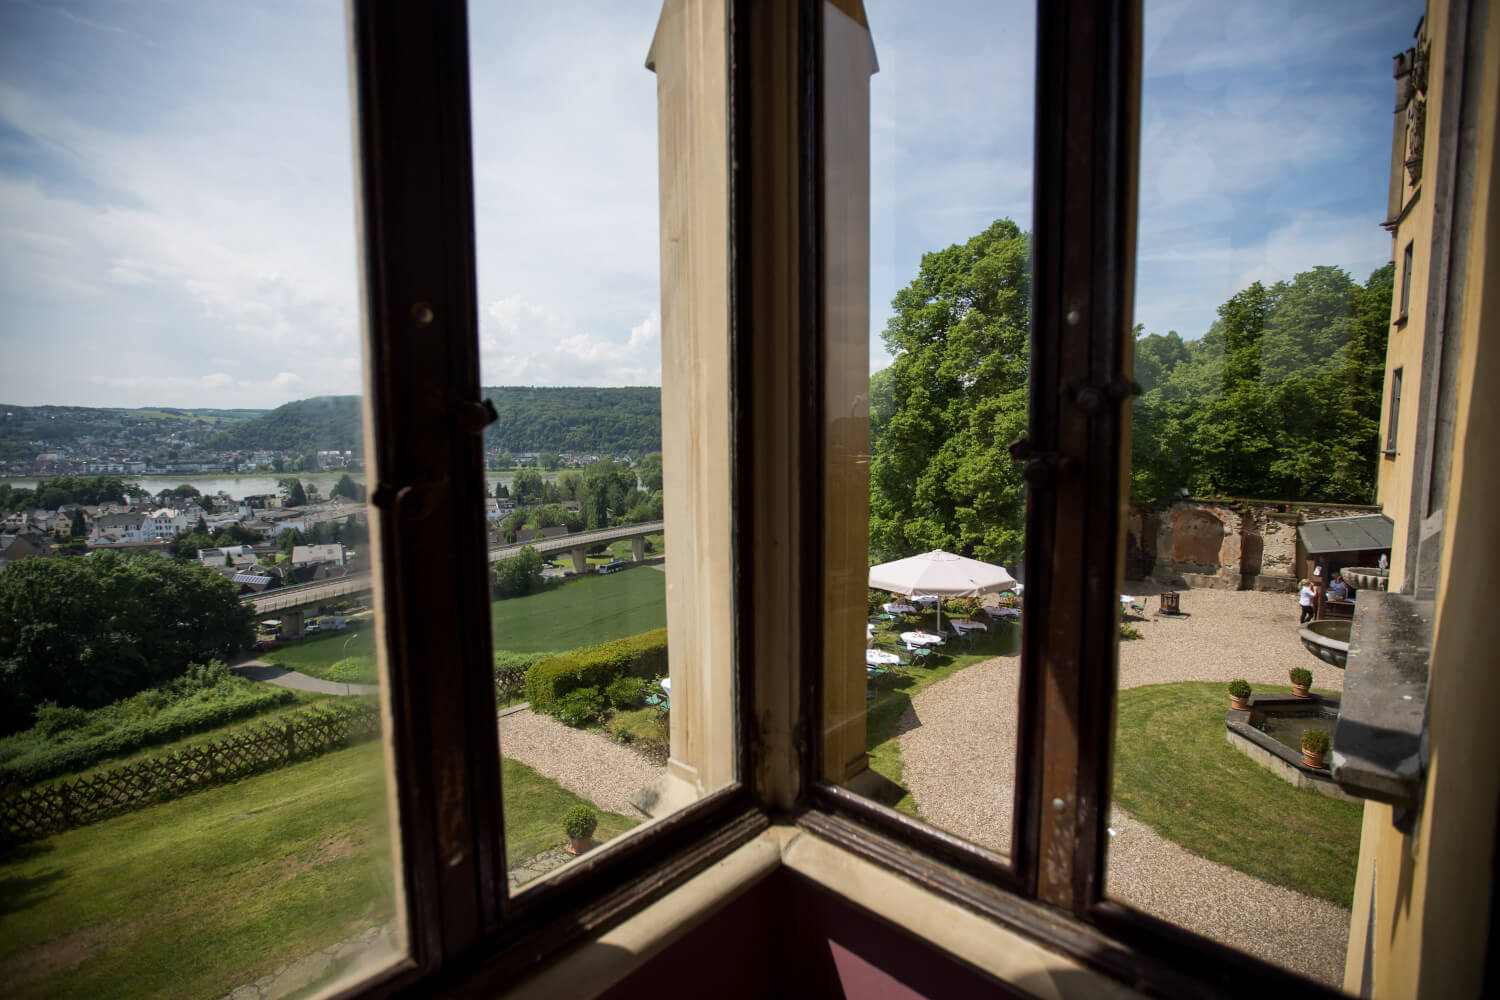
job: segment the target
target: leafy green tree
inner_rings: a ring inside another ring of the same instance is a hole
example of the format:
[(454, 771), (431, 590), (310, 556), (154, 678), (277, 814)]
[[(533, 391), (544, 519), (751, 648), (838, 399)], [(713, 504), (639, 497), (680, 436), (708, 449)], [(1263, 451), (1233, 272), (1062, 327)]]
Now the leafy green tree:
[(86, 533), (86, 526), (82, 510), (75, 508), (72, 512), (70, 520), (70, 537), (75, 538), (82, 538)]
[(541, 453), (538, 457), (538, 465), (543, 469), (549, 471), (555, 471), (561, 467), (561, 457), (555, 452), (546, 451)]
[(636, 469), (641, 489), (648, 493), (655, 493), (663, 488), (662, 471), (662, 454), (658, 451), (643, 456), (636, 464)]
[(878, 558), (892, 558), (940, 548), (993, 562), (1015, 562), (1022, 554), (1024, 498), (1019, 472), (1009, 458), (1008, 445), (1025, 430), (1029, 368), (1029, 240), (1012, 221), (1000, 220), (966, 243), (924, 255), (917, 278), (897, 294), (883, 340), (894, 361), (872, 383), (871, 549)]
[(580, 500), (584, 491), (584, 478), (583, 473), (577, 470), (568, 470), (561, 473), (556, 481), (561, 500)]
[(609, 460), (605, 460), (591, 465), (584, 470), (584, 484), (581, 502), (587, 526), (593, 528), (608, 526), (611, 512), (622, 516), (626, 509), (626, 499), (636, 487), (637, 475), (632, 469)]
[(514, 555), (497, 561), (493, 572), (494, 580), (493, 589), (495, 598), (505, 598), (523, 595), (541, 588), (543, 581), (542, 573), (543, 559), (532, 546), (525, 546)]
[(202, 496), (201, 492), (195, 487), (190, 484), (184, 483), (175, 488), (171, 491), (173, 497), (178, 499), (187, 498), (191, 498), (196, 499)]
[(494, 499), (508, 499), (510, 496), (510, 490), (504, 482), (497, 482), (494, 491)]
[(543, 493), (543, 480), (539, 472), (533, 469), (522, 469), (517, 471), (513, 479), (511, 489), (519, 504), (532, 504), (541, 502)]
[(289, 557), (296, 546), (308, 544), (304, 534), (299, 528), (285, 528), (276, 535), (278, 551)]
[(285, 507), (294, 507), (306, 505), (308, 501), (304, 487), (300, 480), (293, 477), (280, 479), (278, 486)]
[(0, 617), (8, 626), (0, 630), (0, 730), (7, 733), (28, 726), (36, 707), (44, 702), (89, 708), (100, 706), (180, 674), (190, 663), (228, 657), (252, 638), (252, 614), (239, 600), (238, 587), (212, 569), (195, 564), (178, 563), (155, 551), (126, 555), (103, 551), (84, 559), (25, 559), (0, 572)]
[(366, 491), (345, 472), (340, 478), (331, 491), (330, 496), (342, 496), (354, 501), (364, 501)]
[(184, 561), (191, 561), (197, 559), (199, 549), (215, 548), (214, 540), (204, 531), (195, 530), (177, 538), (169, 549), (180, 559)]
[(214, 546), (221, 547), (228, 545), (236, 545), (253, 544), (260, 541), (263, 537), (261, 533), (239, 524), (226, 524), (217, 531), (213, 539)]

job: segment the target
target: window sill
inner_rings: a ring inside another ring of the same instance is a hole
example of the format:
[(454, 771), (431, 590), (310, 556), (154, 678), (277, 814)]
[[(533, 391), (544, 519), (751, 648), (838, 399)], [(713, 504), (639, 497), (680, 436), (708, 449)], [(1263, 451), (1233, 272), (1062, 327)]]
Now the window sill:
[(1402, 594), (1368, 591), (1361, 594), (1351, 633), (1342, 704), (1333, 742), (1332, 776), (1337, 784), (1352, 795), (1410, 810), (1420, 802), (1424, 777), (1423, 754), (1427, 686), (1435, 604)]
[(1126, 984), (1045, 947), (1038, 939), (1019, 933), (811, 832), (795, 826), (779, 825), (769, 828), (688, 881), (598, 937), (564, 953), (545, 968), (503, 993), (518, 1000), (595, 995), (616, 985), (782, 865), (853, 904), (887, 920), (968, 966), (1037, 996), (1122, 998), (1140, 996)]

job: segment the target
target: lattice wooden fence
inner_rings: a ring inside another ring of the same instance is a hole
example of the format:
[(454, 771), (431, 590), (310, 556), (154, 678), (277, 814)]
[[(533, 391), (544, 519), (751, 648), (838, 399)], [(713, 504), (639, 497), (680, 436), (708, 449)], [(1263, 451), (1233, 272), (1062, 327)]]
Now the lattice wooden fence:
[(280, 723), (257, 728), (159, 757), (150, 758), (70, 781), (0, 791), (0, 842), (26, 841), (175, 798), (206, 787), (274, 769), (372, 738), (380, 734), (379, 706), (347, 703), (328, 708), (316, 707)]

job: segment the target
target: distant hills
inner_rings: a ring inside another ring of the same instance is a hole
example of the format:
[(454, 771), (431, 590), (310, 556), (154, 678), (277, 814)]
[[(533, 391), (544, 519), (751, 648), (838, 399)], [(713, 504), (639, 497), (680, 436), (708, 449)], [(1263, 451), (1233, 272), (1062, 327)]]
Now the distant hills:
[[(485, 449), (502, 449), (511, 453), (550, 452), (637, 454), (661, 450), (660, 390), (656, 387), (487, 387), (482, 393), (493, 402), (500, 418), (485, 431)], [(265, 450), (302, 453), (318, 450), (361, 450), (360, 398), (356, 396), (319, 397), (288, 403), (257, 418), (235, 425), (207, 442), (211, 449), (222, 451)]]
[[(271, 452), (301, 454), (322, 450), (363, 452), (359, 396), (324, 396), (292, 402), (268, 411), (156, 408), (122, 409), (46, 406), (40, 407), (0, 406), (0, 458), (30, 461), (41, 451), (61, 449), (93, 456), (126, 452)], [(595, 453), (603, 455), (638, 454), (661, 450), (660, 388), (654, 387), (488, 387), (482, 393), (494, 403), (500, 418), (485, 431), (486, 451)]]

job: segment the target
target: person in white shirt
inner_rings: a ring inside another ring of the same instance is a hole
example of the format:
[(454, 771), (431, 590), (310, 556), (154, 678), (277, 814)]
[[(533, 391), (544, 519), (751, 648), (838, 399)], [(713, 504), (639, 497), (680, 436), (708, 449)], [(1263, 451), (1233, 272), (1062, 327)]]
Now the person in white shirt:
[(1348, 599), (1349, 588), (1347, 583), (1343, 580), (1341, 574), (1335, 574), (1334, 578), (1329, 586), (1329, 598), (1335, 600), (1344, 601)]
[(1307, 579), (1302, 579), (1300, 583), (1299, 601), (1301, 608), (1301, 615), (1299, 624), (1305, 624), (1315, 617), (1316, 591)]

